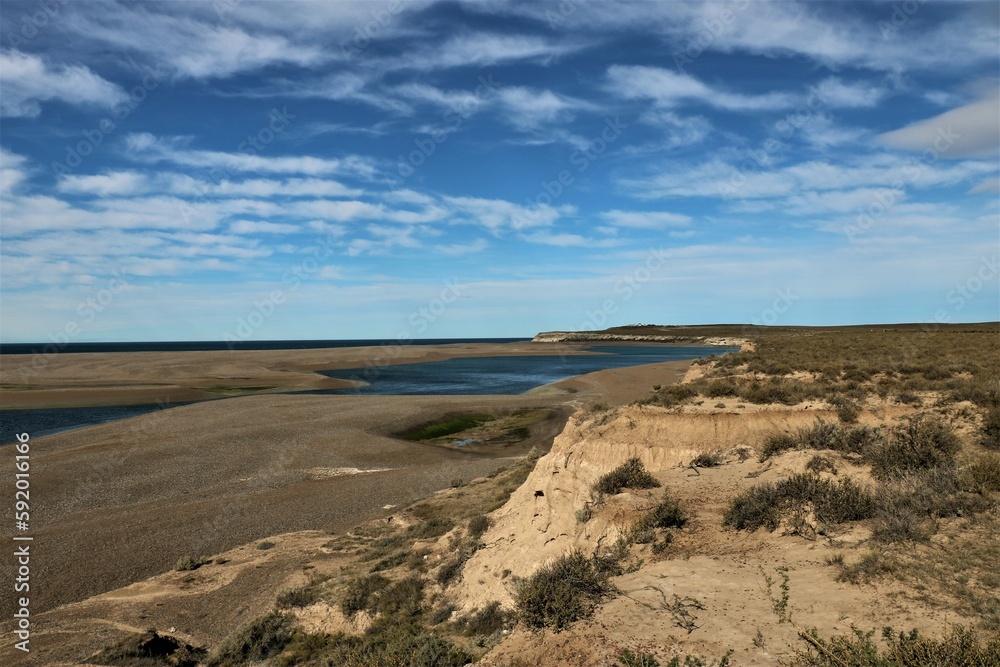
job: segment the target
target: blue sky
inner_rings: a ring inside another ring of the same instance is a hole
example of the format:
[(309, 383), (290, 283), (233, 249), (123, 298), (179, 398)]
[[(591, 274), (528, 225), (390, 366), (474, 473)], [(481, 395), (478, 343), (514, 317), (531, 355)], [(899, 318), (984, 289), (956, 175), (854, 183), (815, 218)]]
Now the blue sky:
[(1000, 15), (996, 2), (582, 2), (380, 0), (369, 2), (260, 2), (229, 0), (130, 3), (34, 0), (0, 4), (0, 309), (0, 337), (4, 342), (474, 337), (529, 336), (540, 330), (593, 328), (632, 323), (708, 323), (823, 324), (997, 320), (1000, 316), (998, 154)]

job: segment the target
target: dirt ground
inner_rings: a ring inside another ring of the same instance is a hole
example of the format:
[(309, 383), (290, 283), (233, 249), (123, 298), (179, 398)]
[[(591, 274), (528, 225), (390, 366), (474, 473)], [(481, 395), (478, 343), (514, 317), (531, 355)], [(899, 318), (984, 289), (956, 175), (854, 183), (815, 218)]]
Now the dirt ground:
[[(32, 440), (32, 610), (40, 627), (46, 627), (46, 610), (76, 608), (72, 605), (166, 572), (183, 556), (212, 556), (266, 537), (296, 531), (341, 532), (450, 485), (455, 480), (484, 476), (535, 446), (546, 450), (573, 410), (598, 402), (620, 405), (646, 396), (654, 383), (681, 377), (690, 362), (669, 363), (599, 372), (560, 382), (522, 396), (388, 396), (263, 394), (196, 403), (106, 424)], [(453, 412), (505, 412), (526, 407), (551, 409), (552, 417), (532, 427), (528, 440), (493, 451), (464, 451), (398, 440), (392, 434)], [(116, 400), (150, 376), (140, 377), (141, 362), (88, 355), (62, 355), (45, 370), (50, 375), (33, 377), (38, 386), (95, 381), (99, 376), (116, 385), (104, 399)], [(243, 370), (183, 358), (172, 365), (166, 353), (150, 353), (152, 374), (172, 383), (171, 372), (192, 384), (222, 381), (219, 373), (242, 374), (245, 382), (261, 384), (246, 368), (262, 360), (232, 362)], [(294, 360), (296, 365), (329, 367), (328, 351), (346, 368), (359, 361), (343, 350), (309, 352)], [(234, 606), (232, 616), (221, 615), (217, 626), (231, 632), (234, 621), (253, 609), (255, 596), (244, 590), (248, 602)], [(444, 358), (457, 352), (412, 347), (423, 358)], [(7, 555), (0, 583), (5, 591), (12, 587), (12, 563)], [(268, 362), (264, 377), (280, 365), (294, 365), (287, 359)], [(2, 597), (4, 618), (14, 609), (13, 597)], [(461, 354), (496, 354), (496, 350), (461, 348)], [(3, 377), (8, 386), (14, 369), (4, 359)], [(556, 345), (535, 345), (534, 352), (552, 354)], [(44, 395), (33, 390), (4, 391), (3, 400), (18, 393)], [(511, 354), (527, 353), (520, 344), (504, 349)], [(71, 613), (69, 617), (83, 621), (88, 616)], [(7, 508), (2, 520), (12, 521)]]

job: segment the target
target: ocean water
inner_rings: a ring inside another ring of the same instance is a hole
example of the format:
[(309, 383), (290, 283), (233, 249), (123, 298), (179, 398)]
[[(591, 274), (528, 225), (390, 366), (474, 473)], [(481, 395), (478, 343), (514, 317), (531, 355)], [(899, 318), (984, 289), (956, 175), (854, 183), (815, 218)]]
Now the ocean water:
[(328, 377), (368, 382), (368, 386), (321, 392), (389, 395), (433, 394), (438, 395), (471, 394), (519, 394), (536, 387), (579, 375), (602, 370), (669, 361), (689, 360), (731, 351), (737, 348), (660, 346), (607, 345), (588, 347), (588, 351), (600, 354), (583, 355), (521, 356), (464, 358), (380, 367), (321, 371)]
[[(539, 386), (578, 375), (601, 370), (676, 360), (689, 360), (732, 351), (737, 348), (686, 346), (599, 345), (586, 349), (596, 354), (492, 357), (453, 359), (442, 361), (364, 368), (324, 371), (327, 376), (369, 382), (367, 386), (351, 389), (301, 393), (402, 395), (519, 394)], [(155, 404), (126, 406), (24, 410), (0, 410), (0, 445), (13, 443), (17, 433), (28, 432), (32, 438), (113, 421), (173, 407), (180, 404)], [(319, 341), (291, 341), (288, 347), (280, 347), (277, 342), (269, 342), (274, 347), (258, 347), (253, 349), (293, 349), (313, 347), (342, 347), (378, 344), (378, 341)], [(135, 345), (147, 350), (160, 344), (91, 344), (104, 346), (109, 349), (76, 349), (72, 351), (140, 351)], [(439, 339), (436, 344), (462, 342), (510, 342), (528, 339)], [(220, 347), (206, 347), (199, 343), (172, 343), (172, 349), (226, 349), (223, 342)], [(19, 353), (32, 353), (31, 348)]]
[(27, 432), (31, 438), (35, 438), (75, 429), (119, 420), (181, 405), (180, 403), (166, 403), (160, 404), (77, 408), (0, 410), (0, 444), (10, 444), (14, 442), (17, 434)]
[(196, 341), (67, 343), (62, 345), (54, 343), (0, 343), (0, 354), (36, 354), (112, 352), (173, 351), (261, 350), (316, 349), (406, 344), (411, 345), (433, 345), (463, 343), (503, 343), (527, 341), (531, 338), (442, 338), (438, 339), (412, 339), (404, 342), (397, 339), (283, 340), (273, 341)]

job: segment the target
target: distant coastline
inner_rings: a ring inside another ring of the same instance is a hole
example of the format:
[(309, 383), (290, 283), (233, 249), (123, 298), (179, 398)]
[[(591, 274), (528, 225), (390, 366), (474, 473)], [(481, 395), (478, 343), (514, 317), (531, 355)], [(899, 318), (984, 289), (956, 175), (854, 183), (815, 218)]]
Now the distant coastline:
[(743, 338), (714, 336), (669, 335), (635, 334), (597, 332), (573, 332), (553, 331), (539, 333), (531, 341), (537, 343), (592, 342), (598, 341), (605, 342), (646, 342), (680, 344), (690, 344), (694, 343), (708, 346), (739, 347), (747, 341)]
[(444, 338), (412, 339), (359, 339), (240, 341), (170, 341), (148, 342), (77, 342), (73, 343), (45, 342), (23, 343), (0, 343), (0, 355), (68, 353), (123, 352), (171, 352), (239, 350), (252, 351), (341, 348), (350, 347), (375, 347), (389, 345), (441, 345), (479, 343), (496, 344), (526, 342), (532, 339), (525, 337), (511, 338)]

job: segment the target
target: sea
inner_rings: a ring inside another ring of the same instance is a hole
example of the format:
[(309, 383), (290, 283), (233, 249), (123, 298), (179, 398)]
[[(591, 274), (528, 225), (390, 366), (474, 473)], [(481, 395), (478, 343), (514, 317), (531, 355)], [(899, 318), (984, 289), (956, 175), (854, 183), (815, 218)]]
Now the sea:
[[(540, 386), (590, 372), (666, 361), (689, 360), (734, 351), (738, 348), (631, 344), (627, 345), (596, 345), (585, 348), (590, 354), (566, 354), (461, 358), (439, 361), (320, 371), (326, 376), (365, 382), (364, 386), (349, 389), (299, 392), (295, 393), (398, 395), (519, 394)], [(0, 444), (12, 444), (17, 433), (26, 432), (33, 438), (118, 420), (175, 407), (182, 404), (150, 404), (122, 406), (20, 410), (0, 409)], [(194, 341), (190, 342), (117, 343), (73, 343), (65, 345), (58, 353), (227, 350), (231, 343)], [(248, 341), (236, 343), (232, 349), (247, 350), (283, 350), (398, 345), (399, 340), (349, 340), (297, 341)], [(477, 338), (473, 339), (420, 339), (406, 342), (415, 345), (525, 342), (529, 338)], [(2, 344), (0, 354), (48, 354), (45, 344)], [(231, 397), (214, 400), (236, 400)]]

